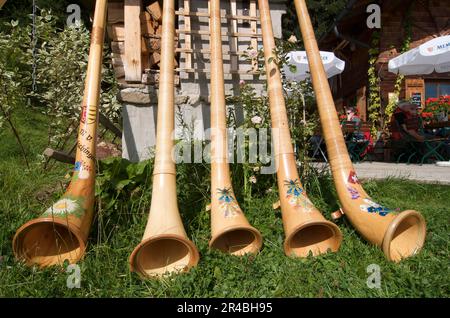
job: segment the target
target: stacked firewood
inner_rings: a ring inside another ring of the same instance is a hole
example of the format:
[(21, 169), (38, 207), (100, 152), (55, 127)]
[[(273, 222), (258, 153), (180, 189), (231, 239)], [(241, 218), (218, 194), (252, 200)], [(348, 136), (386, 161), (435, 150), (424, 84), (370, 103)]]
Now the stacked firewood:
[[(159, 0), (144, 1), (143, 10), (140, 15), (142, 41), (141, 45), (142, 49), (142, 63), (143, 71), (154, 70), (159, 70), (160, 66), (161, 54), (162, 10)], [(108, 3), (108, 35), (111, 41), (111, 44), (113, 56), (112, 61), (116, 76), (119, 81), (124, 81), (125, 74), (124, 63), (125, 46), (124, 43), (125, 38), (124, 19), (124, 1)], [(175, 66), (179, 65), (175, 59)], [(179, 45), (176, 42), (175, 48)]]

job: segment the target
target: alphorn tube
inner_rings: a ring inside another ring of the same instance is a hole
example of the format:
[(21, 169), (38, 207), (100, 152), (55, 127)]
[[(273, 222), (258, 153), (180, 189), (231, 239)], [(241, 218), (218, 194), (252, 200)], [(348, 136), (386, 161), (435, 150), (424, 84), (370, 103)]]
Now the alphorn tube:
[(42, 267), (54, 265), (62, 265), (65, 259), (74, 264), (83, 257), (93, 217), (95, 196), (94, 190), (95, 184), (95, 164), (98, 118), (98, 108), (100, 92), (103, 46), (106, 22), (107, 0), (97, 0), (96, 2), (87, 72), (78, 137), (75, 168), (71, 181), (64, 195), (38, 218), (31, 220), (18, 229), (13, 239), (13, 250), (17, 259), (23, 260), (29, 265), (35, 264)]
[(342, 205), (343, 212), (358, 231), (365, 239), (374, 244), (381, 247), (387, 258), (392, 261), (397, 261), (415, 254), (422, 248), (426, 234), (425, 220), (421, 214), (414, 210), (407, 210), (400, 213), (396, 213), (374, 202), (366, 193), (359, 182), (349, 156), (339, 122), (326, 74), (320, 56), (318, 47), (306, 5), (305, 0), (294, 0), (302, 35), (306, 50), (310, 68), (313, 86), (315, 93), (324, 136), (327, 148), (328, 157), (339, 199)]
[(238, 204), (232, 188), (228, 160), (226, 114), (222, 49), (220, 6), (220, 0), (210, 0), (210, 22), (211, 72), (211, 192), (211, 224), (212, 238), (210, 242), (210, 247), (235, 255), (258, 252), (262, 244), (262, 237), (258, 230), (250, 225)]
[(310, 252), (314, 255), (325, 253), (329, 250), (334, 252), (338, 250), (342, 240), (342, 235), (337, 225), (325, 219), (319, 211), (312, 203), (307, 196), (298, 175), (291, 139), (282, 87), (281, 75), (277, 65), (271, 59), (275, 58), (273, 51), (275, 47), (269, 5), (267, 0), (258, 0), (261, 19), (261, 26), (264, 48), (264, 53), (272, 126), (275, 155), (275, 161), (277, 169), (277, 177), (283, 222), (286, 238), (284, 244), (285, 253), (289, 256), (306, 257)]
[(174, 51), (175, 17), (174, 0), (164, 0), (163, 5), (161, 51), (160, 74), (158, 103), (157, 134), (151, 205), (149, 217), (141, 243), (135, 248), (130, 257), (130, 269), (145, 277), (157, 277), (169, 273), (186, 271), (199, 262), (199, 254), (197, 248), (187, 237), (178, 209), (176, 189), (176, 172), (175, 163), (171, 156), (174, 144), (172, 138), (174, 127)]

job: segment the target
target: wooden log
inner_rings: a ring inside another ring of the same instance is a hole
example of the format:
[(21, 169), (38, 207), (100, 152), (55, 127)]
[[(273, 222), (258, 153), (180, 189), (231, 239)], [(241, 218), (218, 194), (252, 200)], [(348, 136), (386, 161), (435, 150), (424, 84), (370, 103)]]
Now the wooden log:
[(123, 54), (124, 52), (124, 42), (120, 42), (114, 41), (115, 42), (111, 42), (111, 47), (112, 53)]
[(108, 36), (112, 41), (119, 42), (124, 42), (125, 38), (125, 31), (124, 24), (122, 23), (115, 23), (117, 24), (112, 24), (107, 26), (107, 30)]
[(150, 67), (151, 68), (156, 65), (160, 63), (161, 59), (161, 57), (160, 53), (156, 52), (155, 52), (151, 54), (150, 57), (149, 61)]
[(156, 38), (147, 38), (149, 39), (145, 39), (145, 44), (146, 42), (147, 47), (151, 52), (156, 51), (160, 51), (161, 49), (161, 43), (160, 39)]
[(116, 65), (118, 66), (113, 65), (115, 77), (119, 80), (120, 79), (124, 79), (125, 77), (125, 70), (123, 66), (120, 66)]
[(142, 5), (142, 0), (125, 0), (125, 10), (124, 14), (125, 18), (125, 58), (124, 62), (125, 72), (125, 80), (131, 82), (141, 82), (142, 78), (142, 72), (141, 39), (141, 29), (140, 16)]
[(122, 2), (109, 2), (108, 5), (108, 24), (121, 23), (125, 22), (124, 21), (124, 3)]
[(146, 7), (146, 11), (152, 16), (154, 20), (159, 22), (160, 24), (162, 21), (162, 14), (161, 7), (158, 0), (157, 2), (157, 0), (155, 1)]
[[(151, 35), (156, 33), (155, 30), (155, 24), (152, 19), (151, 14), (145, 11), (143, 13), (142, 11), (140, 15), (141, 27), (141, 31), (144, 36), (149, 34)], [(156, 21), (156, 28), (158, 27), (158, 23)]]

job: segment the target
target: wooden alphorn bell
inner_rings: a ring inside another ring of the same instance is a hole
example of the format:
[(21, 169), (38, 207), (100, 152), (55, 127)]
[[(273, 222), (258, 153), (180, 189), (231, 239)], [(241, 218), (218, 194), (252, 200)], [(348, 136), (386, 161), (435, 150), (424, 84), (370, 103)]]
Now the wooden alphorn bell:
[(312, 81), (327, 149), (328, 157), (337, 191), (343, 212), (362, 236), (371, 243), (381, 247), (387, 259), (393, 261), (397, 261), (415, 254), (423, 247), (426, 234), (426, 225), (423, 216), (415, 210), (408, 210), (397, 213), (374, 202), (365, 192), (358, 179), (348, 153), (325, 71), (320, 57), (319, 50), (305, 1), (306, 0), (295, 0), (295, 5), (309, 63)]
[(75, 168), (71, 181), (64, 195), (51, 207), (39, 217), (28, 222), (18, 229), (13, 239), (13, 250), (16, 258), (23, 260), (29, 265), (36, 264), (40, 266), (62, 265), (66, 259), (71, 263), (75, 263), (81, 259), (85, 253), (86, 245), (94, 213), (95, 191), (95, 176), (96, 168), (95, 164), (98, 118), (98, 109), (100, 92), (103, 46), (106, 23), (107, 0), (96, 0), (87, 72), (78, 137)]
[(308, 198), (299, 178), (292, 144), (282, 87), (282, 82), (280, 72), (276, 63), (271, 60), (275, 58), (273, 51), (275, 47), (271, 18), (268, 0), (258, 0), (260, 15), (264, 49), (264, 53), (272, 126), (272, 135), (274, 146), (274, 154), (277, 171), (277, 177), (281, 208), (283, 222), (286, 238), (284, 244), (284, 250), (287, 256), (306, 257), (310, 253), (317, 255), (330, 251), (334, 252), (338, 250), (342, 240), (342, 235), (337, 225), (325, 219), (319, 211)]
[(176, 172), (175, 163), (172, 157), (172, 152), (174, 145), (172, 138), (174, 130), (174, 57), (175, 15), (174, 0), (164, 0), (163, 5), (159, 92), (158, 101), (157, 134), (151, 205), (149, 217), (141, 243), (135, 248), (130, 257), (130, 268), (142, 276), (156, 278), (168, 273), (186, 271), (199, 262), (199, 254), (197, 248), (187, 237), (178, 209), (176, 189)]
[(262, 244), (262, 238), (260, 232), (250, 225), (242, 211), (236, 199), (231, 182), (228, 159), (225, 92), (224, 94), (224, 81), (221, 27), (220, 0), (210, 0), (210, 23), (211, 73), (211, 184), (211, 226), (212, 238), (210, 242), (210, 247), (235, 255), (241, 255), (258, 252)]

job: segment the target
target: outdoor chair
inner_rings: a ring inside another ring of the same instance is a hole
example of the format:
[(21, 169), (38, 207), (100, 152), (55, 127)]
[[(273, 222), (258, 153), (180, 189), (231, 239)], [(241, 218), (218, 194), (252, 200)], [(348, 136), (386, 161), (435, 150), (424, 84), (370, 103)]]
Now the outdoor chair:
[(365, 123), (359, 124), (355, 122), (351, 121), (345, 121), (341, 123), (346, 142), (348, 152), (353, 163), (354, 162), (359, 162), (364, 159), (367, 152), (367, 148), (369, 147), (370, 141), (365, 138), (364, 134), (366, 130), (370, 131), (370, 127)]
[[(432, 158), (435, 161), (445, 161), (445, 156), (442, 152), (446, 146), (447, 138), (428, 138), (422, 142), (419, 141), (405, 132), (400, 130), (402, 138), (401, 140), (390, 140), (390, 147), (396, 150), (397, 154), (396, 162), (399, 163), (405, 160), (407, 164), (414, 162), (421, 164), (428, 163)], [(421, 121), (418, 121), (419, 127), (423, 127)], [(419, 132), (423, 133), (422, 128), (418, 128)]]

